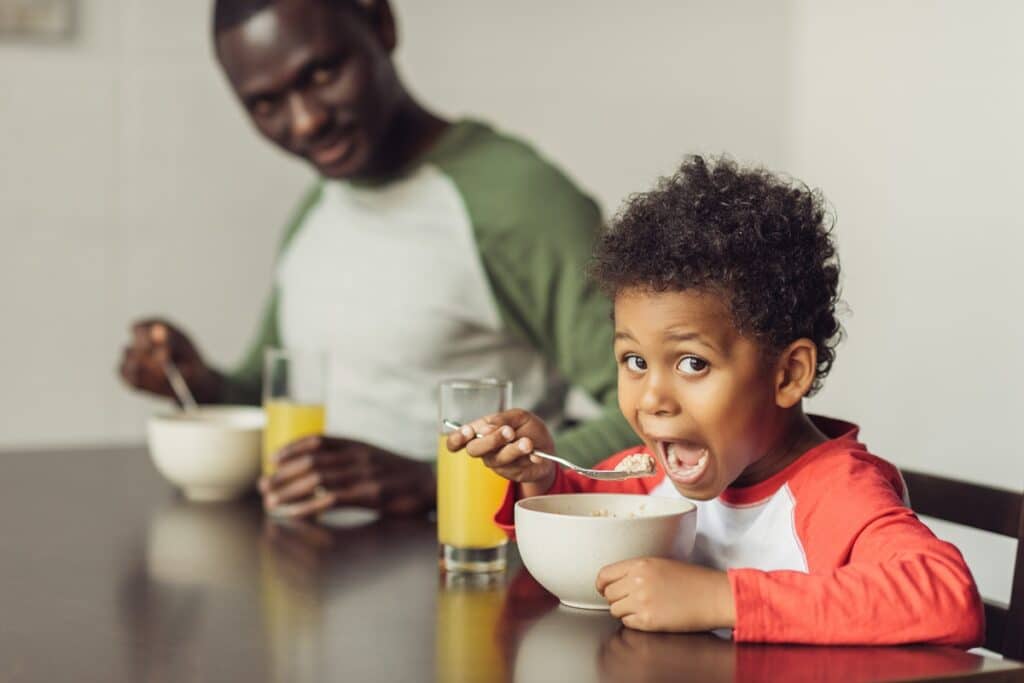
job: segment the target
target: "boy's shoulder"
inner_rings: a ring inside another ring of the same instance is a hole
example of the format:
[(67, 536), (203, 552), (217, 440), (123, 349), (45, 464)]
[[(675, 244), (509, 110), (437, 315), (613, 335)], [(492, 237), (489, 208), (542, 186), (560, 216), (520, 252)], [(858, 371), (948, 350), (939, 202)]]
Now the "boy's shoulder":
[(787, 482), (797, 499), (809, 495), (813, 497), (834, 495), (847, 497), (852, 495), (867, 494), (890, 496), (895, 495), (901, 502), (906, 500), (905, 485), (897, 467), (886, 460), (870, 452), (865, 444), (858, 439), (859, 430), (855, 425), (837, 420), (815, 417), (814, 421), (819, 427), (826, 425), (825, 434), (834, 437), (817, 447), (802, 459), (806, 460)]
[(843, 556), (863, 530), (886, 519), (902, 519), (913, 515), (909, 508), (905, 485), (898, 470), (893, 464), (870, 452), (853, 431), (844, 438), (833, 439), (818, 447), (786, 483), (794, 499), (793, 526), (804, 544), (810, 561), (812, 554), (816, 564), (825, 556), (832, 558)]

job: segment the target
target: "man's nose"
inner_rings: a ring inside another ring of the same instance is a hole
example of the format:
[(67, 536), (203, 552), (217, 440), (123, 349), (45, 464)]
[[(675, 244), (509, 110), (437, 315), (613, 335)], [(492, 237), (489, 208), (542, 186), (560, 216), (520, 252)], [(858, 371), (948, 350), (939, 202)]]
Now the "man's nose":
[(300, 92), (294, 92), (289, 95), (288, 100), (291, 122), (291, 134), (296, 141), (304, 141), (317, 136), (328, 122), (328, 112), (317, 100), (308, 93)]
[(672, 415), (679, 411), (679, 405), (673, 392), (671, 378), (660, 372), (649, 371), (645, 377), (640, 398), (640, 410), (645, 413), (653, 415)]

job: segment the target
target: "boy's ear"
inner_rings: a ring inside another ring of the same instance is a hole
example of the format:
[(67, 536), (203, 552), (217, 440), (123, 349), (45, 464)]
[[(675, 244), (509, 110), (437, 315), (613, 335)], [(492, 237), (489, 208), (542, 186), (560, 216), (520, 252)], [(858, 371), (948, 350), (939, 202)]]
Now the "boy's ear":
[(817, 363), (817, 348), (812, 340), (805, 338), (801, 338), (793, 342), (782, 351), (777, 359), (775, 378), (775, 396), (776, 404), (782, 408), (790, 408), (798, 404), (810, 389), (816, 375)]

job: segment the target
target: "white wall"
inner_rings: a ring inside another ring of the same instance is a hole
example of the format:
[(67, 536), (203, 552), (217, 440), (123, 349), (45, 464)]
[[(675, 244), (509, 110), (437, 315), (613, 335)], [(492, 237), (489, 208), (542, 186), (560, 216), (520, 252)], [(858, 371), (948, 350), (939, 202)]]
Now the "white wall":
[(4, 246), (0, 251), (0, 378), (0, 445), (75, 443), (138, 439), (151, 405), (122, 390), (114, 373), (130, 319), (157, 311), (175, 317), (195, 331), (214, 360), (233, 361), (251, 330), (270, 270), (273, 240), (292, 200), (308, 174), (265, 148), (245, 125), (211, 63), (207, 38), (207, 2), (150, 2), (142, 0), (81, 0), (82, 29), (74, 44), (59, 46), (0, 44), (0, 220)]
[[(1021, 176), (1024, 100), (1018, 72), (1024, 48), (1013, 32), (1024, 20), (1024, 6), (1014, 0), (913, 2), (785, 0), (779, 2), (545, 1), (396, 0), (402, 41), (398, 58), (411, 89), (446, 115), (477, 114), (532, 140), (613, 210), (626, 193), (644, 189), (689, 151), (724, 152), (791, 172), (824, 189), (836, 208), (850, 317), (834, 374), (810, 408), (858, 421), (870, 446), (900, 464), (1019, 489), (1024, 483), (1024, 464), (1009, 436), (1022, 385), (1020, 287), (1009, 277), (1024, 240), (1017, 204)], [(251, 331), (264, 293), (281, 224), (309, 173), (256, 138), (232, 100), (210, 56), (206, 24), (209, 3), (203, 1), (80, 0), (84, 26), (73, 45), (52, 47), (0, 44), (0, 231), (0, 352), (0, 447), (138, 439), (151, 404), (122, 389), (113, 372), (129, 320), (156, 311), (183, 322), (217, 363), (235, 361)], [(1008, 590), (1008, 545), (971, 538), (962, 541), (985, 591), (999, 596)]]
[[(1015, 276), (1017, 260), (1024, 249), (1024, 218), (1019, 207), (1024, 179), (1024, 90), (1019, 74), (1024, 52), (1016, 27), (1024, 25), (1024, 4), (1010, 0), (968, 4), (952, 0), (896, 3), (801, 0), (794, 11), (794, 80), (788, 170), (825, 190), (838, 212), (837, 228), (844, 271), (844, 293), (852, 312), (845, 322), (850, 337), (840, 348), (835, 369), (811, 408), (857, 420), (872, 450), (897, 464), (1018, 490), (1024, 487), (1024, 458), (1013, 439), (1024, 383), (1024, 321), (1020, 315), (1022, 289)], [(1013, 544), (1009, 539), (952, 531), (947, 524), (938, 527), (962, 546), (985, 594), (1008, 597)]]

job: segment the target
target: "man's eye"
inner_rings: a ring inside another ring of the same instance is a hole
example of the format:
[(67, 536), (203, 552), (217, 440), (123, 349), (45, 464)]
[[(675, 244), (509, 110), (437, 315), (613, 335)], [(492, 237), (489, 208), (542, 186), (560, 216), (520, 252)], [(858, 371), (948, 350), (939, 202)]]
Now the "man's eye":
[(632, 354), (625, 356), (624, 361), (627, 368), (628, 369), (633, 372), (641, 372), (647, 369), (647, 365), (645, 360), (639, 356)]
[(338, 70), (332, 66), (321, 66), (314, 70), (311, 75), (311, 80), (314, 85), (325, 85), (333, 81)]
[(277, 102), (270, 98), (261, 98), (251, 103), (251, 109), (255, 115), (263, 117), (271, 115), (277, 110)]
[(696, 356), (685, 356), (678, 363), (678, 369), (685, 374), (692, 375), (697, 375), (706, 371), (709, 366), (708, 362)]

